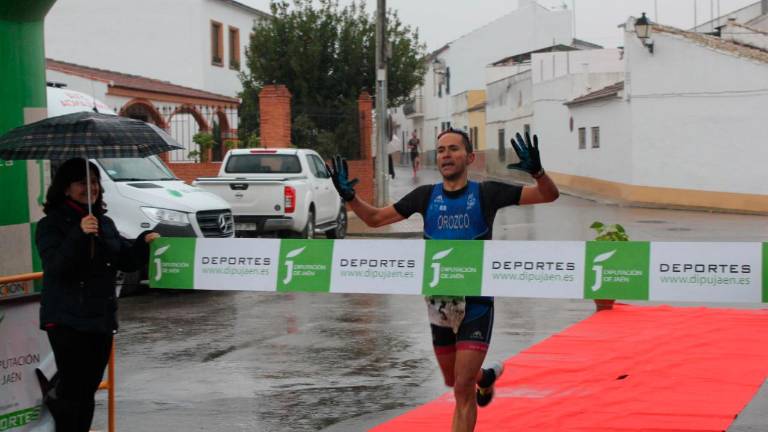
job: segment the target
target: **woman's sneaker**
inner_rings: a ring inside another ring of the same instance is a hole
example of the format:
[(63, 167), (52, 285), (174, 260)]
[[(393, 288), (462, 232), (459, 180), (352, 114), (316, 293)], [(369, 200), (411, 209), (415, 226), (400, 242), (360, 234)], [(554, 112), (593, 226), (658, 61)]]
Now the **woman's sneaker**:
[(476, 399), (478, 407), (485, 407), (492, 401), (494, 393), (494, 386), (495, 382), (502, 374), (504, 370), (502, 362), (495, 362), (485, 369), (486, 371), (493, 372), (493, 376), (490, 385), (486, 387), (477, 386), (476, 395)]

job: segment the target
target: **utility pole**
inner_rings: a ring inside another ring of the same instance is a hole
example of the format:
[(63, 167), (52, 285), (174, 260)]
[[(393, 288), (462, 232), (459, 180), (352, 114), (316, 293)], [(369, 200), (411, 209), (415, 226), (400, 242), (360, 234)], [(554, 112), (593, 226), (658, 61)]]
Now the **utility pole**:
[[(697, 15), (697, 0), (695, 0), (693, 1), (694, 19), (694, 29), (698, 26)], [(696, 31), (698, 31), (697, 29)]]
[(376, 70), (376, 138), (377, 148), (375, 166), (375, 204), (379, 207), (385, 207), (388, 203), (387, 151), (388, 136), (386, 136), (387, 124), (387, 71), (386, 26), (386, 0), (377, 0), (376, 39), (376, 50), (375, 54)]
[(572, 38), (576, 40), (576, 0), (572, 0), (572, 31), (573, 35)]

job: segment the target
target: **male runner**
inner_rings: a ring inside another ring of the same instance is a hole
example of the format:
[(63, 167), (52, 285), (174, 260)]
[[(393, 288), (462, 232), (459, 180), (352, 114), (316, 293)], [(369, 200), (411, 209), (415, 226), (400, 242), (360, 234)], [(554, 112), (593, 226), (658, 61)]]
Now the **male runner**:
[[(468, 181), (468, 166), (476, 159), (466, 132), (450, 128), (438, 135), (437, 152), (437, 165), (443, 179), (441, 184), (419, 186), (395, 204), (382, 208), (375, 207), (355, 196), (354, 186), (357, 180), (349, 180), (346, 162), (337, 156), (333, 161), (332, 178), (339, 194), (368, 226), (377, 227), (401, 221), (418, 212), (424, 217), (424, 236), (428, 239), (491, 239), (493, 222), (497, 210), (506, 206), (552, 202), (559, 197), (559, 190), (542, 168), (536, 135), (531, 143), (528, 133), (524, 138), (518, 133), (511, 143), (520, 159), (519, 163), (508, 165), (508, 168), (526, 171), (535, 179), (536, 185), (523, 187), (491, 181), (479, 182)], [(474, 430), (477, 414), (477, 406), (486, 406), (493, 398), (493, 384), (503, 371), (501, 364), (481, 369), (490, 343), (494, 310), (493, 297), (428, 297), (427, 300), (434, 350), (446, 384), (454, 389), (456, 403), (452, 424), (452, 432), (470, 432)], [(446, 221), (467, 221), (470, 223), (455, 223)]]

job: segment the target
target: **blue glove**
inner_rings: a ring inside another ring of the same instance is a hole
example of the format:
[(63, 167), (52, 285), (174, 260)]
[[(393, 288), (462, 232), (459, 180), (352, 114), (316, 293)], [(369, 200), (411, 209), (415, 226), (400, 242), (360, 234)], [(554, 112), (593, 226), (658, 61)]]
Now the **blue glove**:
[(355, 198), (355, 193), (354, 186), (358, 183), (358, 179), (349, 180), (348, 175), (349, 171), (348, 168), (347, 161), (337, 154), (332, 160), (332, 167), (326, 166), (331, 175), (334, 186), (341, 197), (344, 201), (349, 202)]
[(532, 145), (530, 136), (526, 131), (525, 139), (517, 132), (515, 139), (510, 140), (513, 148), (519, 158), (520, 162), (514, 164), (510, 164), (506, 167), (509, 169), (521, 170), (527, 172), (535, 178), (540, 178), (544, 173), (541, 163), (540, 155), (538, 147), (538, 139), (536, 135), (533, 136), (533, 143)]

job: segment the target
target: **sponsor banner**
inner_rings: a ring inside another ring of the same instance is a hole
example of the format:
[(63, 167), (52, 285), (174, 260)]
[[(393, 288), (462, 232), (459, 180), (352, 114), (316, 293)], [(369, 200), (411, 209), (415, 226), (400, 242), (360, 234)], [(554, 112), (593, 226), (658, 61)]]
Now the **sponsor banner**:
[[(170, 238), (160, 237), (151, 243), (151, 249), (149, 267), (149, 275), (150, 285), (155, 288), (195, 289), (195, 270), (196, 238)], [(208, 286), (201, 286), (202, 289), (213, 289)]]
[(584, 288), (584, 298), (591, 299), (623, 299), (648, 300), (649, 296), (648, 287), (649, 260), (650, 248), (648, 242), (626, 242), (592, 241), (587, 243), (586, 250)]
[(42, 396), (34, 370), (48, 357), (52, 355), (45, 332), (39, 330), (39, 303), (34, 302), (20, 304), (0, 305), (0, 430), (27, 431), (37, 429), (42, 411)]
[(211, 239), (198, 239), (196, 243), (194, 267), (194, 286), (214, 290), (275, 291), (276, 285), (280, 244), (280, 239), (261, 239), (257, 246), (248, 239)]
[(329, 288), (334, 241), (328, 240), (314, 239), (310, 240), (281, 240), (277, 287), (278, 291), (328, 292)]
[(483, 242), (474, 240), (426, 240), (422, 294), (429, 295), (480, 296), (482, 291), (483, 249)]
[(725, 302), (762, 302), (761, 270), (761, 245), (757, 243), (689, 243), (655, 242), (651, 246), (651, 263), (650, 296), (651, 300), (670, 301), (681, 301), (693, 299), (700, 301)]
[(389, 241), (385, 242), (372, 240), (334, 242), (331, 284), (331, 292), (348, 293), (403, 294), (420, 294), (422, 290), (425, 242), (420, 240)]
[(724, 302), (768, 302), (768, 243), (605, 242), (415, 240), (233, 239), (160, 238), (152, 244), (150, 264), (150, 285), (155, 288), (266, 291), (299, 291), (352, 293), (522, 297)]
[(541, 241), (513, 242), (507, 241), (485, 241), (482, 294), (487, 295), (511, 297), (566, 298), (580, 298), (582, 294), (582, 282), (584, 278), (584, 242), (563, 242)]

